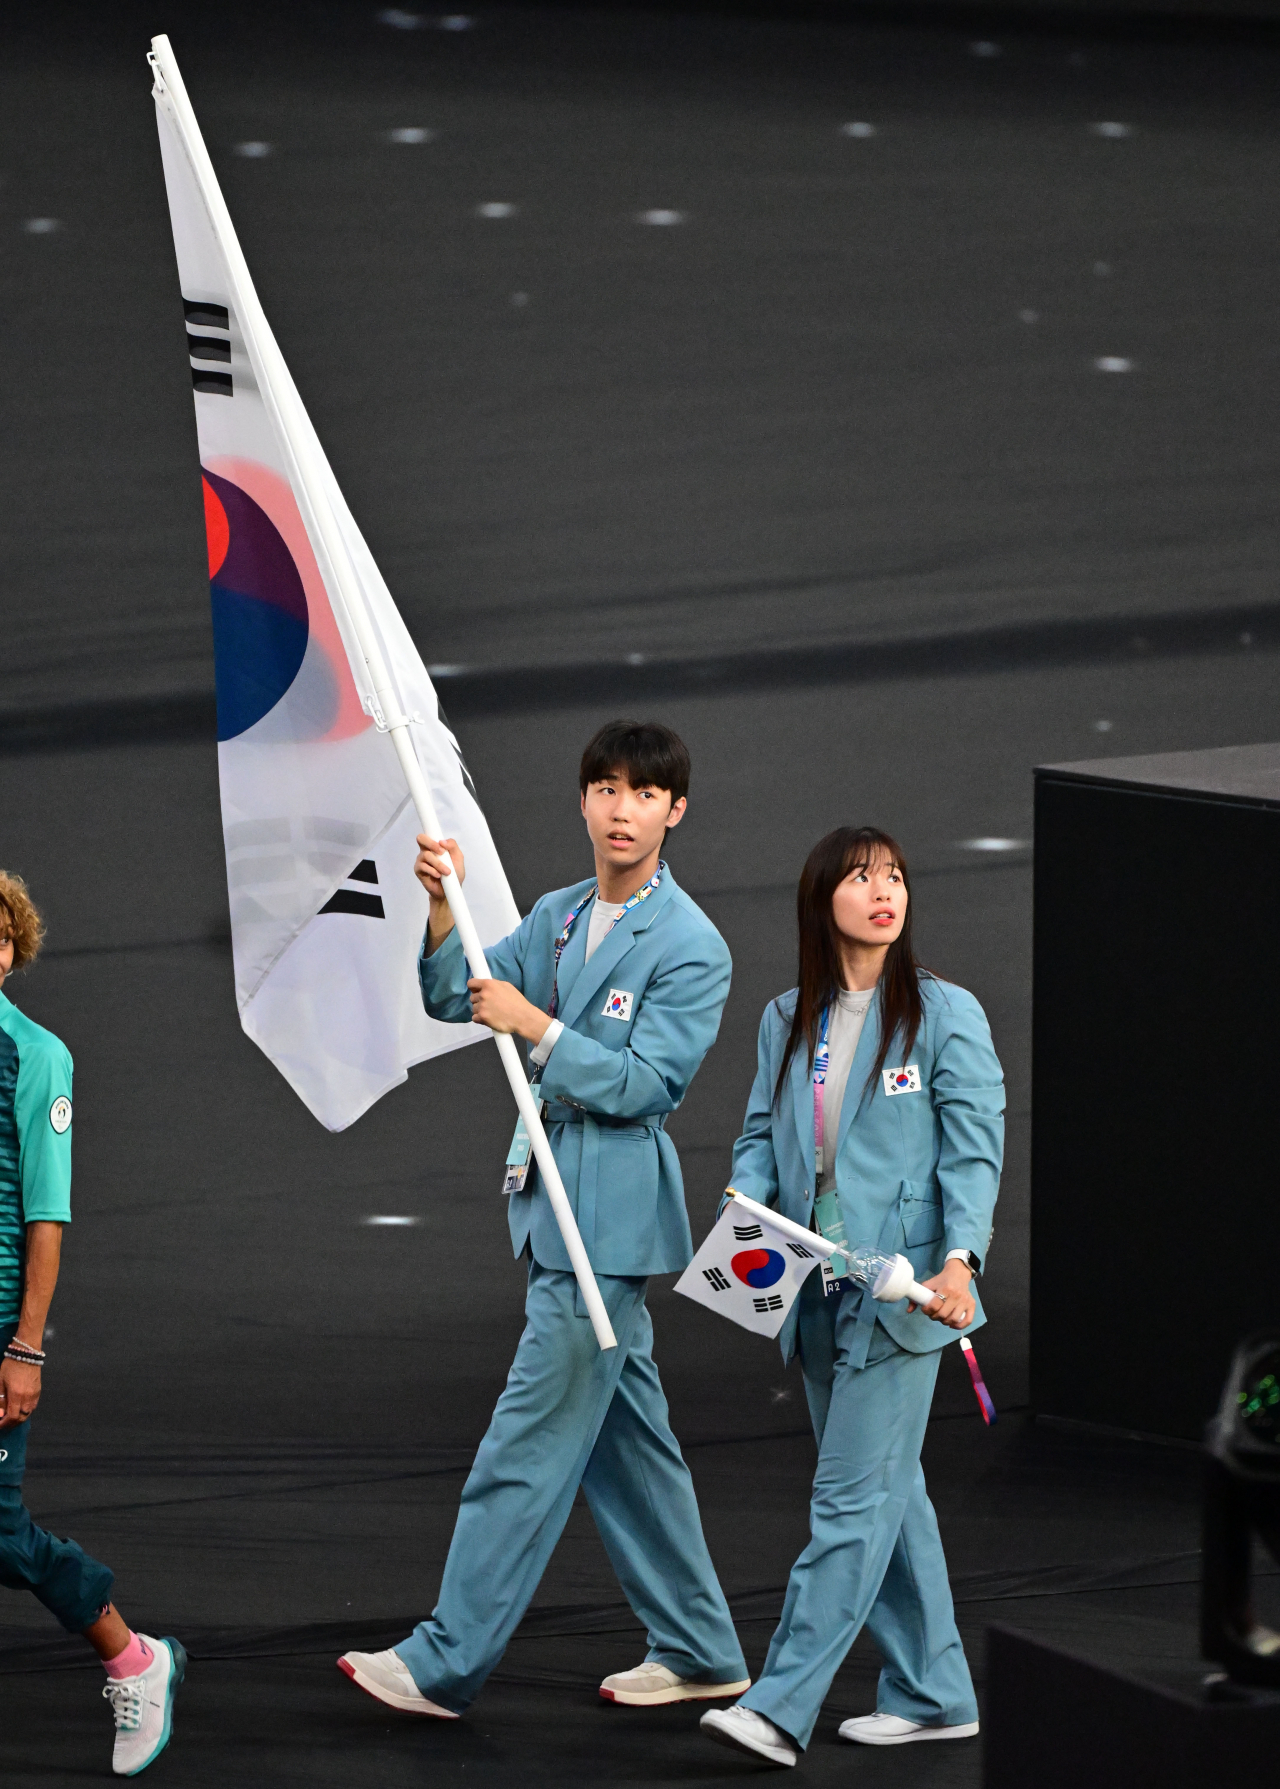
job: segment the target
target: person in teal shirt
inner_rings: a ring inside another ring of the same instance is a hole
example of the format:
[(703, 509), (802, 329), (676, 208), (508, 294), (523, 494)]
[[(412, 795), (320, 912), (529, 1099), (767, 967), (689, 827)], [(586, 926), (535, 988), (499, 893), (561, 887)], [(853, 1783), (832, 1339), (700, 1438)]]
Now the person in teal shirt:
[(71, 1218), (72, 1058), (61, 1040), (20, 1011), (2, 990), (7, 977), (36, 959), (44, 927), (21, 878), (0, 870), (0, 1586), (31, 1591), (70, 1632), (84, 1634), (104, 1664), (108, 1679), (104, 1692), (115, 1714), (114, 1774), (135, 1775), (150, 1764), (169, 1742), (174, 1694), (182, 1679), (186, 1655), (177, 1641), (133, 1633), (111, 1602), (113, 1573), (72, 1540), (57, 1538), (33, 1523), (22, 1496), (30, 1421), (41, 1399), (46, 1323), (59, 1269), (63, 1227)]

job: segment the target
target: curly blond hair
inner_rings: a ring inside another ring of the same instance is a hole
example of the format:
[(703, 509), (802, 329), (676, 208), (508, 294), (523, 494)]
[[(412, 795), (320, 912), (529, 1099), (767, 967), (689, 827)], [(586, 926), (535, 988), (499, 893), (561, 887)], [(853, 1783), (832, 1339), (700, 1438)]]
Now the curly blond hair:
[(26, 883), (21, 876), (0, 869), (0, 936), (6, 935), (12, 939), (14, 947), (14, 970), (25, 968), (36, 958), (44, 938), (44, 923), (29, 894)]

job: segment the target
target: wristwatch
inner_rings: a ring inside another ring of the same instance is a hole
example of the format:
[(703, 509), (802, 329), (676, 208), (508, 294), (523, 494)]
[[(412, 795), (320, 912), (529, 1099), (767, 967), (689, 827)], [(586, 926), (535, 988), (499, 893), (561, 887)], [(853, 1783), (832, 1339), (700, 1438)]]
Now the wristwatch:
[(971, 1250), (955, 1250), (947, 1258), (961, 1260), (969, 1269), (972, 1275), (977, 1277), (981, 1270), (981, 1259)]

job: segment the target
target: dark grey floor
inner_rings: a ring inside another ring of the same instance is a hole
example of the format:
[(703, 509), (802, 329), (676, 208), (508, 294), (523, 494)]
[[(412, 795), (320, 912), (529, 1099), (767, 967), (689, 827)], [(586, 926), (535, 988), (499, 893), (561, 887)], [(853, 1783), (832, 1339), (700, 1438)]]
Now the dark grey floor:
[[(746, 1767), (703, 1746), (680, 1710), (640, 1719), (593, 1701), (592, 1684), (640, 1643), (584, 1512), (576, 1511), (529, 1621), (473, 1715), (455, 1730), (391, 1727), (332, 1670), (343, 1644), (390, 1642), (431, 1603), (461, 1480), (520, 1330), (521, 1285), (494, 1187), (510, 1120), (495, 1054), (483, 1046), (423, 1067), (344, 1136), (323, 1133), (236, 1026), (212, 741), (182, 737), (211, 678), (194, 450), (171, 255), (141, 51), (152, 29), (171, 31), (272, 319), (349, 495), (429, 662), (528, 673), (532, 696), (462, 703), (462, 742), (521, 905), (584, 869), (574, 774), (584, 736), (629, 696), (618, 662), (632, 652), (692, 665), (749, 655), (752, 673), (645, 693), (694, 751), (694, 799), (671, 862), (732, 945), (736, 978), (720, 1041), (675, 1123), (697, 1231), (710, 1221), (750, 1078), (760, 1008), (793, 978), (792, 888), (808, 845), (841, 819), (886, 824), (908, 847), (925, 958), (984, 1001), (1009, 1078), (1009, 1154), (978, 1352), (1004, 1421), (987, 1433), (950, 1350), (926, 1454), (976, 1673), (992, 1617), (1146, 1672), (1193, 1670), (1198, 1483), (1192, 1455), (1046, 1432), (1025, 1405), (1031, 770), (1038, 763), (1276, 738), (1274, 235), (1263, 225), (1278, 158), (1267, 41), (1002, 30), (1000, 56), (973, 56), (966, 30), (485, 9), (468, 32), (391, 31), (370, 8), (310, 7), (307, 36), (267, 11), (14, 10), (0, 72), (0, 286), (10, 333), (0, 450), (6, 639), (0, 721), (51, 708), (177, 698), (187, 719), (149, 744), (5, 755), (0, 861), (27, 874), (51, 922), (47, 957), (13, 995), (77, 1057), (76, 1204), (28, 1490), (36, 1513), (110, 1558), (134, 1623), (190, 1639), (194, 1665), (160, 1782), (292, 1783), (733, 1781)], [(662, 1286), (653, 1292), (659, 1361), (749, 1657), (760, 1660), (804, 1526), (812, 1453), (795, 1372)], [(102, 1774), (108, 1741), (96, 1683), (34, 1605), (7, 1593), (0, 1608), (0, 1750), (8, 1783), (45, 1787)], [(836, 1718), (871, 1705), (875, 1660), (860, 1646), (839, 1678), (805, 1771), (814, 1782), (977, 1784), (978, 1746), (853, 1754), (833, 1742)], [(1016, 622), (1030, 644), (1008, 669), (974, 669), (964, 635)], [(933, 645), (893, 675), (859, 670), (864, 646), (916, 637)], [(537, 699), (538, 667), (562, 657), (588, 667), (571, 702)], [(1107, 863), (1079, 865), (1081, 925), (1107, 925)], [(803, 679), (766, 677), (782, 649), (813, 653)], [(393, 147), (378, 134), (401, 124), (437, 128), (433, 143)], [(1176, 616), (1203, 622), (1215, 651), (1168, 630)], [(374, 1212), (417, 1215), (416, 1229), (367, 1229)], [(651, 206), (688, 211), (679, 226), (634, 223)], [(476, 218), (485, 200), (517, 203), (513, 219)], [(229, 151), (259, 137), (275, 150), (256, 162)]]
[[(358, 517), (431, 663), (514, 666), (952, 633), (978, 627), (1274, 603), (1277, 351), (1271, 313), (1279, 257), (1269, 209), (1279, 170), (1272, 39), (1124, 33), (1027, 20), (978, 34), (1002, 53), (976, 56), (964, 24), (835, 23), (484, 6), (464, 31), (388, 29), (373, 5), (249, 6), (90, 6), (8, 8), (0, 76), (0, 290), (7, 327), (6, 425), (0, 444), (9, 609), (4, 704), (208, 688), (210, 655), (184, 346), (144, 53), (156, 25), (167, 24), (270, 318)], [(406, 125), (438, 133), (418, 146), (384, 140)], [(675, 226), (636, 222), (652, 209), (683, 214)], [(246, 140), (272, 146), (261, 160), (233, 153)], [(501, 220), (476, 215), (494, 201), (518, 208)], [(29, 218), (57, 219), (57, 231), (26, 234)]]
[[(176, 1784), (235, 1781), (272, 1747), (267, 1781), (398, 1781), (422, 1761), (485, 1781), (726, 1781), (737, 1767), (702, 1758), (687, 1715), (661, 1714), (621, 1745), (591, 1701), (590, 1682), (640, 1643), (584, 1510), (576, 1512), (529, 1623), (464, 1735), (389, 1731), (331, 1670), (349, 1639), (389, 1642), (432, 1600), (461, 1480), (520, 1328), (521, 1272), (508, 1258), (496, 1176), (509, 1119), (494, 1055), (486, 1046), (428, 1065), (339, 1137), (318, 1128), (235, 1024), (210, 745), (15, 757), (6, 849), (49, 897), (51, 949), (16, 997), (70, 1041), (77, 1057), (77, 1212), (55, 1318), (55, 1356), (28, 1483), (35, 1510), (113, 1560), (133, 1619), (187, 1634), (195, 1658), (179, 1744), (163, 1768)], [(1233, 657), (673, 703), (663, 711), (691, 742), (697, 768), (692, 811), (673, 848), (673, 866), (726, 933), (737, 968), (722, 1035), (675, 1124), (697, 1229), (709, 1223), (752, 1069), (758, 1011), (791, 974), (790, 889), (816, 830), (843, 815), (889, 820), (910, 845), (927, 959), (977, 992), (990, 1012), (1010, 1083), (1009, 1154), (978, 1353), (1005, 1422), (983, 1430), (959, 1359), (946, 1356), (927, 1457), (975, 1667), (993, 1616), (1137, 1669), (1189, 1671), (1193, 1662), (1198, 1478), (1194, 1455), (1051, 1435), (1025, 1421), (1030, 853), (968, 851), (972, 837), (1030, 838), (1030, 766), (1112, 746), (1121, 753), (1266, 736), (1272, 724), (1275, 659), (1242, 649)], [(663, 1287), (654, 1289), (659, 1361), (700, 1489), (710, 1537), (754, 1662), (762, 1655), (790, 1560), (803, 1544), (811, 1452), (795, 1370)], [(467, 724), (462, 738), (520, 897), (577, 873), (583, 847), (573, 801), (574, 758), (595, 713), (575, 709), (538, 720), (538, 799), (527, 798), (528, 728), (514, 720)], [(92, 1675), (52, 1669), (68, 1653), (38, 1609), (6, 1597), (0, 1659), (28, 1783), (68, 1782), (102, 1750)], [(871, 1705), (875, 1661), (861, 1648), (838, 1680), (808, 1768), (818, 1781), (850, 1767), (831, 1739), (837, 1716)], [(923, 1783), (923, 1757), (903, 1751), (859, 1763), (870, 1782)], [(1106, 924), (1106, 863), (1081, 864), (1081, 924)], [(927, 1753), (930, 1782), (976, 1784), (977, 1752)], [(360, 1219), (386, 1210), (420, 1216), (417, 1229), (369, 1230)]]

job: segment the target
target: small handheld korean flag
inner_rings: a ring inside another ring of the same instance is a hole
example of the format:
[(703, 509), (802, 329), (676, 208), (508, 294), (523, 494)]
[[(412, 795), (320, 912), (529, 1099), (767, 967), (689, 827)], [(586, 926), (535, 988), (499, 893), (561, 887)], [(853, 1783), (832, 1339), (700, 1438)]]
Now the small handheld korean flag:
[(674, 1289), (756, 1334), (776, 1338), (808, 1274), (830, 1250), (830, 1244), (751, 1201), (742, 1202), (736, 1196), (729, 1199), (721, 1216)]

